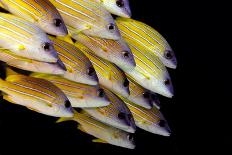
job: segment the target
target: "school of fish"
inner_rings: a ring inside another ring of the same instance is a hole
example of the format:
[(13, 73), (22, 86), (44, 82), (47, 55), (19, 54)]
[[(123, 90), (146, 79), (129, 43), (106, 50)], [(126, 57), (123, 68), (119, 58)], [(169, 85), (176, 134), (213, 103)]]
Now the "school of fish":
[(167, 68), (176, 69), (177, 65), (177, 59), (171, 47), (162, 35), (149, 25), (132, 18), (129, 0), (0, 0), (0, 6), (4, 12), (0, 12), (0, 63), (4, 64), (4, 71), (0, 71), (0, 91), (4, 100), (10, 103), (23, 106), (35, 112), (54, 117), (58, 117), (57, 123), (68, 121), (76, 121), (79, 131), (94, 136), (93, 142), (104, 143), (135, 150), (135, 143), (134, 138), (137, 127), (151, 133), (164, 136), (171, 136), (171, 130), (167, 121), (160, 110), (161, 104), (158, 95), (171, 98), (175, 95), (171, 79)]

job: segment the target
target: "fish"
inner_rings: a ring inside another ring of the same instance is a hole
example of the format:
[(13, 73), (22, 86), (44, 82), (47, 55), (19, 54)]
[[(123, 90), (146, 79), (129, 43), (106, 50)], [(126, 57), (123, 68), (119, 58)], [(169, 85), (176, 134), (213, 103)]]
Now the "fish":
[(57, 117), (73, 117), (73, 110), (70, 102), (63, 92), (57, 87), (50, 82), (46, 80), (27, 76), (19, 74), (12, 74), (7, 73), (7, 76), (5, 80), (1, 79), (0, 80), (0, 89), (3, 93), (3, 99), (14, 104), (15, 104), (27, 107), (27, 108), (36, 112), (50, 116)]
[(129, 2), (128, 0), (95, 0), (98, 2), (103, 6), (111, 13), (115, 15), (120, 16), (126, 18), (131, 18), (132, 15), (130, 7)]
[(83, 54), (79, 49), (72, 44), (65, 41), (60, 38), (60, 39), (50, 36), (48, 37), (53, 41), (54, 47), (55, 48), (57, 52), (59, 57), (66, 67), (67, 69), (67, 71), (62, 75), (63, 77), (72, 81), (90, 85), (97, 85), (98, 83), (98, 78), (95, 70), (91, 62), (88, 58), (88, 57)]
[(142, 129), (151, 133), (152, 133), (164, 136), (169, 136), (171, 135), (171, 131), (169, 126), (166, 120), (162, 114), (155, 106), (151, 109), (148, 109), (138, 106), (132, 102), (125, 100), (124, 101), (130, 110), (134, 118), (136, 126)]
[(79, 111), (81, 112), (74, 111), (74, 117), (70, 118), (61, 118), (57, 120), (57, 124), (58, 123), (66, 121), (74, 121), (78, 123), (78, 127), (77, 128), (83, 132), (91, 135), (97, 138), (98, 139), (91, 140), (94, 142), (111, 144), (112, 145), (118, 146), (130, 149), (134, 149), (135, 148), (134, 135), (130, 133), (124, 131), (98, 121), (88, 114), (82, 110)]
[(77, 47), (89, 58), (92, 63), (95, 70), (99, 79), (99, 84), (112, 91), (125, 97), (129, 96), (129, 82), (125, 75), (123, 71), (122, 71), (113, 64), (109, 62), (106, 60), (104, 60), (97, 56), (92, 53), (90, 49), (80, 43), (75, 43), (76, 47)]
[(116, 19), (116, 23), (118, 27), (123, 38), (127, 38), (127, 40), (131, 40), (131, 42), (138, 47), (139, 47), (145, 51), (147, 51), (154, 55), (158, 57), (165, 66), (174, 69), (176, 69), (177, 65), (177, 60), (174, 52), (171, 47), (162, 35), (158, 33), (155, 29), (148, 25), (139, 21), (131, 19), (121, 18), (120, 17)]
[(48, 0), (0, 0), (1, 6), (8, 11), (13, 14), (29, 21), (41, 28), (41, 29), (47, 33), (54, 35), (61, 36), (66, 36), (68, 33), (67, 29), (61, 16), (55, 6), (51, 4)]
[(101, 107), (107, 106), (111, 103), (110, 102), (103, 89), (102, 89), (98, 86), (94, 86), (78, 83), (68, 80), (60, 76), (52, 75), (37, 73), (32, 73), (30, 76), (47, 80), (51, 82), (63, 91), (71, 103), (72, 107), (86, 108)]
[(173, 97), (174, 93), (172, 82), (169, 74), (166, 68), (160, 60), (159, 58), (153, 55), (149, 52), (145, 52), (145, 50), (140, 46), (136, 46), (133, 41), (130, 40), (126, 38), (124, 38), (131, 50), (134, 56), (136, 64), (136, 66), (134, 70), (126, 71), (125, 72), (127, 76), (139, 84), (143, 87), (151, 91), (169, 98)]
[(74, 32), (70, 29), (71, 30), (70, 33), (72, 37), (73, 38), (79, 43), (81, 43), (90, 49), (91, 49), (92, 53), (98, 56), (115, 64), (119, 67), (124, 70), (132, 70), (134, 69), (136, 65), (133, 54), (132, 53), (130, 49), (125, 42), (121, 39), (116, 41), (117, 40), (112, 40), (99, 38), (95, 37), (88, 36), (80, 33), (77, 35), (76, 35), (71, 32)]
[(9, 50), (16, 55), (24, 57), (30, 59), (46, 62), (57, 62), (59, 58), (57, 53), (54, 48), (52, 43), (45, 32), (38, 27), (34, 25), (34, 24), (16, 16), (4, 13), (0, 13), (0, 49), (5, 49)]
[(129, 97), (125, 98), (134, 103), (137, 105), (138, 105), (147, 109), (151, 109), (153, 106), (150, 94), (150, 91), (144, 88), (138, 84), (133, 80), (131, 78), (127, 77), (127, 78), (129, 82), (129, 89), (130, 93)]
[(124, 102), (118, 97), (110, 91), (106, 89), (102, 86), (100, 84), (100, 86), (105, 92), (107, 96), (111, 102), (111, 104), (105, 107), (93, 108), (84, 108), (82, 109), (96, 119), (104, 123), (112, 126), (125, 131), (127, 132), (134, 133), (136, 130), (136, 128), (134, 120), (132, 115), (130, 111)]
[(97, 2), (94, 0), (68, 0), (70, 1), (64, 0), (50, 0), (50, 1), (57, 9), (60, 13), (66, 25), (76, 29), (76, 33), (80, 33), (81, 32), (87, 35), (103, 38), (116, 40), (120, 38), (120, 34), (118, 29), (113, 18), (108, 11)]
[(0, 49), (0, 61), (6, 62), (9, 65), (20, 69), (29, 71), (34, 72), (51, 74), (60, 75), (64, 74), (66, 70), (64, 70), (64, 67), (58, 63), (50, 63), (38, 61), (30, 59), (28, 59), (18, 56), (14, 54), (10, 51), (8, 50), (4, 50)]

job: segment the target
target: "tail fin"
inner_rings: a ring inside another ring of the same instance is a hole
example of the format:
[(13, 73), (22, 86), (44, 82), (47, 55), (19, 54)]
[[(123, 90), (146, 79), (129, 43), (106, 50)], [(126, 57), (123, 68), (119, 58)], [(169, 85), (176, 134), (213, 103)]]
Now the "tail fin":
[(73, 119), (71, 118), (62, 117), (60, 118), (56, 121), (56, 123), (60, 123), (66, 121), (71, 121)]

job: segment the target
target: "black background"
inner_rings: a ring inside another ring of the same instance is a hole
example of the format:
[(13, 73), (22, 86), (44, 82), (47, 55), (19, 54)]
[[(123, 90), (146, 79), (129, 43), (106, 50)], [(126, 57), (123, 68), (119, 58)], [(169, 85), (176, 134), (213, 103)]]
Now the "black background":
[[(218, 24), (221, 25), (223, 16), (219, 16), (219, 3), (214, 8), (212, 2), (204, 4), (196, 1), (170, 1), (130, 0), (133, 18), (144, 22), (152, 26), (162, 34), (168, 41), (174, 50), (178, 60), (178, 68), (175, 70), (169, 70), (172, 78), (175, 90), (175, 97), (172, 99), (161, 98), (162, 106), (162, 111), (168, 121), (173, 133), (170, 137), (164, 137), (156, 135), (140, 130), (136, 131), (136, 142), (137, 146), (135, 150), (131, 150), (104, 144), (97, 144), (91, 142), (92, 137), (77, 130), (75, 122), (68, 122), (60, 124), (55, 124), (56, 119), (36, 113), (19, 106), (11, 104), (1, 99), (0, 110), (0, 155), (23, 154), (51, 153), (56, 154), (63, 152), (67, 154), (100, 153), (125, 153), (130, 154), (141, 153), (146, 154), (150, 153), (155, 154), (168, 153), (177, 154), (183, 153), (187, 154), (195, 152), (210, 151), (225, 151), (228, 146), (227, 140), (231, 140), (229, 126), (231, 121), (227, 120), (229, 116), (230, 109), (224, 106), (232, 103), (226, 99), (229, 86), (231, 79), (229, 75), (230, 70), (225, 67), (229, 65), (229, 51), (232, 49), (226, 44), (219, 43), (220, 40), (226, 40), (226, 39), (215, 35), (223, 33), (224, 28), (214, 27)], [(222, 49), (223, 46), (228, 47), (227, 50)], [(220, 50), (215, 50), (219, 44)], [(1, 68), (1, 75), (3, 73)]]

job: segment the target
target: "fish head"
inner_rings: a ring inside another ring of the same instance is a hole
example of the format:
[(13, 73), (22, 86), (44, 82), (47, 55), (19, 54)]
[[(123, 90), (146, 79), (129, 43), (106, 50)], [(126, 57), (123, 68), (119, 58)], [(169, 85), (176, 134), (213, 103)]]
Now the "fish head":
[(129, 82), (127, 78), (125, 77), (123, 77), (118, 80), (112, 83), (113, 84), (112, 86), (112, 90), (116, 93), (124, 97), (128, 97), (130, 93), (129, 88)]
[(87, 90), (89, 91), (85, 93), (83, 93), (83, 95), (86, 100), (86, 104), (91, 104), (91, 103), (95, 105), (99, 105), (99, 107), (106, 106), (110, 104), (110, 101), (105, 93), (104, 89), (103, 89), (99, 87), (92, 87), (92, 90), (91, 88)]
[(95, 28), (96, 26), (96, 28), (83, 31), (83, 33), (88, 34), (86, 35), (94, 36), (102, 38), (107, 39), (117, 40), (120, 39), (121, 35), (118, 28), (111, 15), (108, 16), (111, 17), (104, 20), (102, 21), (104, 22), (99, 22), (94, 25)]
[[(51, 12), (46, 19), (42, 20), (40, 20), (38, 21), (39, 25), (41, 28), (42, 29), (46, 32), (53, 35), (60, 36), (66, 36), (68, 33), (68, 31), (64, 22), (61, 16), (56, 8), (51, 4), (50, 5), (51, 9), (50, 10)], [(49, 3), (51, 2), (46, 2)]]
[(151, 95), (149, 91), (145, 91), (137, 94), (133, 94), (133, 96), (129, 96), (129, 97), (128, 99), (136, 104), (137, 104), (145, 108), (150, 109), (153, 107), (151, 99), (151, 98), (150, 94)]
[(42, 33), (38, 34), (31, 39), (32, 43), (30, 50), (35, 51), (37, 52), (33, 52), (33, 57), (37, 60), (45, 62), (51, 62), (55, 63), (57, 62), (59, 58), (58, 59), (58, 54), (56, 50), (54, 48), (53, 43), (48, 37), (45, 33)]
[(163, 57), (162, 55), (161, 60), (164, 64), (166, 66), (170, 68), (176, 69), (177, 65), (177, 60), (174, 52), (171, 48), (171, 47), (168, 46), (168, 49), (167, 47), (163, 53)]
[(109, 48), (114, 50), (110, 51), (109, 58), (110, 56), (110, 60), (123, 70), (129, 71), (134, 69), (136, 66), (135, 59), (134, 61), (134, 56), (127, 44), (121, 39), (117, 41), (113, 41), (114, 43), (109, 44), (114, 46)]
[(103, 2), (103, 4), (111, 13), (122, 17), (129, 18), (131, 17), (131, 12), (129, 4), (129, 1), (127, 0), (103, 0), (102, 4)]
[(74, 114), (73, 109), (69, 100), (67, 98), (61, 105), (60, 103), (55, 105), (58, 107), (54, 108), (54, 115), (58, 117), (73, 117)]
[(124, 132), (126, 131), (118, 130), (114, 130), (114, 132), (112, 134), (111, 140), (112, 142), (110, 143), (116, 144), (114, 145), (119, 146), (130, 149), (134, 149), (135, 148), (134, 135), (135, 134)]

